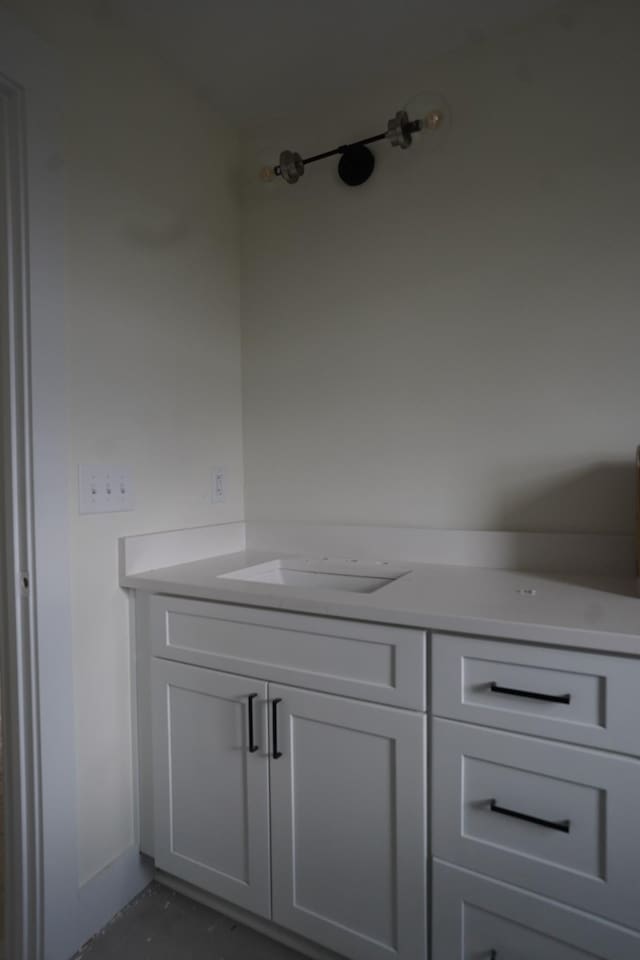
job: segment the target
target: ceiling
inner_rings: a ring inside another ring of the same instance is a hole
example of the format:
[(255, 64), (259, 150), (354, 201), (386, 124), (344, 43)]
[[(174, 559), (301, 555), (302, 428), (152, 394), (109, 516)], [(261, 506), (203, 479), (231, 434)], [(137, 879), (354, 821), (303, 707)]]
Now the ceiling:
[(373, 84), (380, 86), (395, 75), (407, 73), (434, 57), (512, 26), (551, 6), (550, 0), (296, 0), (144, 0), (107, 0), (108, 5), (183, 71), (237, 127), (245, 129), (362, 92)]

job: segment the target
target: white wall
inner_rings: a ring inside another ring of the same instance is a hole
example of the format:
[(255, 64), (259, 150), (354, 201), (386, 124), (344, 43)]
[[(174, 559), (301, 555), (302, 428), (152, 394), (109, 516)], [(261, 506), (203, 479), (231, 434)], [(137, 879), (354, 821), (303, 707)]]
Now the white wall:
[[(180, 79), (135, 43), (109, 14), (109, 4), (12, 0), (7, 5), (47, 40), (58, 53), (65, 72), (64, 158), (51, 157), (51, 163), (64, 162), (66, 173), (66, 305), (71, 396), (72, 450), (70, 465), (74, 659), (77, 738), (80, 881), (87, 881), (133, 843), (133, 825), (128, 607), (117, 580), (117, 538), (122, 535), (240, 518), (243, 508), (237, 224), (234, 139)], [(94, 461), (130, 464), (137, 489), (137, 508), (134, 513), (79, 517), (77, 509), (77, 463)], [(213, 507), (210, 496), (212, 467), (221, 463), (229, 469), (230, 493), (225, 505)]]
[[(568, 6), (569, 13), (493, 44), (475, 44), (360, 104), (345, 104), (263, 136), (248, 157), (245, 197), (244, 320), (247, 494), (254, 518), (322, 520), (509, 529), (631, 530), (631, 453), (638, 439), (640, 325), (637, 321), (638, 90), (634, 47), (640, 16), (633, 3), (585, 3)], [(117, 536), (240, 518), (243, 505), (238, 250), (234, 173), (237, 160), (234, 139), (180, 79), (130, 39), (105, 2), (6, 0), (58, 51), (65, 73), (64, 158), (66, 173), (66, 302), (72, 406), (71, 511), (74, 656), (77, 736), (80, 879), (88, 880), (132, 844), (133, 832), (127, 605), (117, 585)], [(311, 167), (298, 187), (257, 184), (253, 172), (286, 146), (310, 152), (379, 129), (405, 99), (425, 86), (441, 90), (453, 104), (455, 122), (451, 137), (435, 151), (377, 149), (378, 171), (368, 186), (352, 191), (337, 184), (332, 163)], [(76, 464), (93, 460), (131, 464), (139, 502), (132, 514), (78, 517), (75, 493)], [(210, 468), (226, 464), (232, 491), (224, 506), (210, 504)]]
[[(640, 8), (636, 2), (566, 2), (540, 21), (489, 43), (478, 40), (385, 91), (373, 91), (365, 104), (342, 103), (255, 137), (245, 170), (244, 343), (245, 460), (249, 519), (387, 523), (475, 529), (631, 532), (633, 519), (633, 452), (640, 438), (638, 224), (640, 151), (638, 55)], [(370, 183), (354, 190), (339, 184), (332, 161), (310, 167), (298, 186), (259, 183), (255, 173), (286, 147), (308, 155), (385, 128), (387, 117), (423, 88), (439, 90), (452, 104), (454, 123), (449, 140), (402, 153), (384, 144), (375, 148), (378, 167)]]

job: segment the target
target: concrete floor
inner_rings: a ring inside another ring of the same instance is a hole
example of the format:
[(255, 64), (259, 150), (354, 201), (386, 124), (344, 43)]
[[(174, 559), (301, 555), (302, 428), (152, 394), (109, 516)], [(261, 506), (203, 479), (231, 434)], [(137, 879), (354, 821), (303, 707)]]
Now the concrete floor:
[(184, 960), (306, 960), (302, 955), (272, 941), (208, 908), (207, 908), (154, 882), (106, 928), (84, 947), (75, 960)]
[(3, 751), (2, 732), (0, 728), (0, 960), (4, 960), (5, 955), (4, 934), (4, 914), (5, 902), (4, 891), (5, 887), (4, 880), (5, 847), (4, 802), (4, 782)]

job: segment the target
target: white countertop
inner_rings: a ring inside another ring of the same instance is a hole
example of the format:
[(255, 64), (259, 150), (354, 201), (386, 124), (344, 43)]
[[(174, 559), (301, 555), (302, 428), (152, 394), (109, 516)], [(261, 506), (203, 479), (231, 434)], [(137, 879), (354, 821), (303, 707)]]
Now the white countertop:
[[(459, 633), (465, 633), (584, 648), (640, 656), (640, 591), (637, 580), (629, 579), (567, 577), (474, 567), (412, 563), (405, 565), (394, 563), (394, 567), (404, 567), (408, 572), (373, 593), (365, 594), (237, 580), (220, 579), (220, 575), (252, 565), (276, 560), (286, 554), (244, 551), (123, 576), (120, 585), (133, 589), (176, 596), (403, 625)], [(535, 593), (520, 594), (522, 589)]]

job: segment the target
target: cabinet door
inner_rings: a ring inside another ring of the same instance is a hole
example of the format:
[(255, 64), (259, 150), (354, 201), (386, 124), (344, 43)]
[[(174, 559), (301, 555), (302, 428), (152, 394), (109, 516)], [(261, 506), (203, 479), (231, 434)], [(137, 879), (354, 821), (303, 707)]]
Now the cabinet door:
[(269, 684), (269, 697), (272, 707), (272, 736), (271, 783), (273, 920), (353, 960), (414, 960), (426, 957), (426, 719), (425, 715)]
[[(263, 916), (270, 916), (268, 758), (267, 730), (264, 721), (266, 683), (156, 659), (152, 660), (152, 692), (156, 867)], [(254, 751), (250, 751), (250, 708), (253, 720)]]

